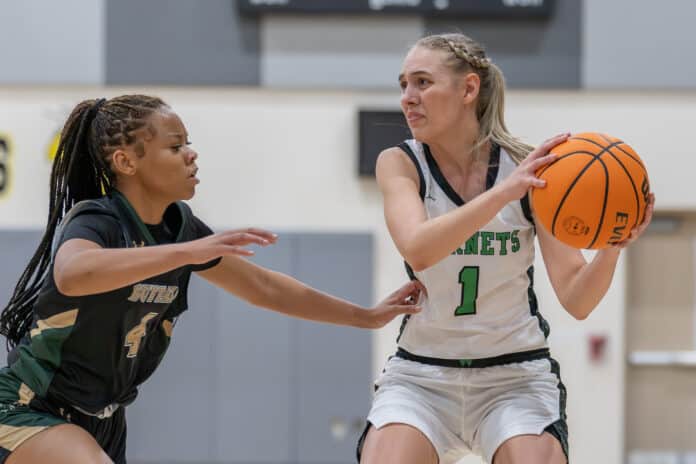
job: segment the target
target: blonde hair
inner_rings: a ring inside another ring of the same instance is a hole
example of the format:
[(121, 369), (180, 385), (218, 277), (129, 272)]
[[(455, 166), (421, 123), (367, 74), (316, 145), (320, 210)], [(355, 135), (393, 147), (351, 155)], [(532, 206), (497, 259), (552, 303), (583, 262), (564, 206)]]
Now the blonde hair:
[(479, 76), (481, 82), (479, 92), (476, 113), (479, 124), (479, 133), (473, 151), (490, 141), (504, 148), (518, 164), (534, 149), (509, 133), (504, 120), (504, 104), (505, 82), (502, 72), (486, 55), (483, 46), (466, 35), (459, 33), (450, 33), (426, 36), (417, 41), (414, 47), (421, 47), (432, 50), (438, 50), (446, 53), (445, 65), (458, 75), (473, 72)]

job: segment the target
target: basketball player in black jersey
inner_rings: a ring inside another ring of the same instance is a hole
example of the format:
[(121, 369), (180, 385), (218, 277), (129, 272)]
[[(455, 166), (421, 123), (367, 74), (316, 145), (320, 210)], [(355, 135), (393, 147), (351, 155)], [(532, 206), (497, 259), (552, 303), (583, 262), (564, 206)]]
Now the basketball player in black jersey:
[(125, 463), (126, 426), (124, 409), (137, 396), (137, 387), (153, 373), (167, 349), (175, 320), (187, 307), (187, 288), (191, 272), (198, 272), (202, 277), (253, 304), (305, 319), (369, 328), (381, 327), (398, 314), (412, 314), (420, 309), (406, 302), (417, 299), (419, 289), (408, 283), (370, 311), (315, 290), (287, 276), (258, 266), (242, 258), (254, 253), (245, 247), (252, 244), (263, 246), (276, 242), (276, 235), (256, 228), (214, 234), (182, 201), (192, 198), (197, 182), (196, 152), (189, 147), (187, 131), (178, 116), (161, 99), (139, 95), (127, 95), (111, 99), (87, 100), (77, 105), (64, 126), (51, 177), (49, 219), (45, 234), (0, 318), (0, 330), (11, 348), (7, 367), (0, 370), (0, 464), (50, 463)]

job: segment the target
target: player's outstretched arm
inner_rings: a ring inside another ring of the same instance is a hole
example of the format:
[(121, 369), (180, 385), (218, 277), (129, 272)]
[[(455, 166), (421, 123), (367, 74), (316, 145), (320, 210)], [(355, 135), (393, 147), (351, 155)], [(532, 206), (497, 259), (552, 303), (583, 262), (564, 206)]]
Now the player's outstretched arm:
[(633, 229), (627, 241), (608, 248), (597, 251), (591, 261), (587, 262), (580, 250), (571, 247), (557, 240), (538, 223), (537, 228), (537, 233), (543, 258), (554, 290), (560, 302), (569, 313), (578, 320), (584, 320), (594, 310), (609, 289), (621, 249), (637, 239), (647, 227), (651, 220), (654, 206), (654, 197), (651, 193), (643, 222)]
[(414, 282), (407, 283), (370, 310), (314, 289), (287, 275), (264, 268), (239, 257), (225, 256), (218, 265), (198, 273), (203, 278), (254, 305), (277, 311), (290, 316), (316, 321), (363, 328), (380, 328), (397, 316), (403, 314), (412, 314), (420, 311), (420, 307), (414, 304), (418, 299), (421, 289), (418, 283)]
[(85, 239), (70, 239), (61, 245), (56, 255), (54, 269), (54, 280), (59, 291), (68, 296), (80, 296), (101, 293), (117, 289), (186, 265), (205, 263), (221, 256), (248, 256), (254, 253), (245, 246), (253, 244), (264, 246), (275, 242), (276, 235), (260, 229), (245, 229), (219, 233), (185, 243), (137, 248), (103, 248), (96, 243)]

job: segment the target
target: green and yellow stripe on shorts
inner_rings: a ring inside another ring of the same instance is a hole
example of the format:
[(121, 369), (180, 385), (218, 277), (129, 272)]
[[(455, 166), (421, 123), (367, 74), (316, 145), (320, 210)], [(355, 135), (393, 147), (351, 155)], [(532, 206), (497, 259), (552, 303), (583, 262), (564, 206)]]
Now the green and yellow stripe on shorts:
[(47, 413), (43, 413), (32, 409), (29, 405), (34, 396), (34, 392), (26, 385), (8, 368), (2, 368), (0, 372), (0, 463), (4, 462), (12, 451), (28, 439), (40, 432), (52, 426), (65, 423), (65, 420)]
[(32, 409), (29, 405), (34, 396), (34, 392), (26, 385), (8, 368), (2, 368), (0, 372), (0, 463), (4, 462), (11, 452), (28, 439), (40, 432), (52, 426), (66, 423), (65, 420), (47, 413), (43, 413)]

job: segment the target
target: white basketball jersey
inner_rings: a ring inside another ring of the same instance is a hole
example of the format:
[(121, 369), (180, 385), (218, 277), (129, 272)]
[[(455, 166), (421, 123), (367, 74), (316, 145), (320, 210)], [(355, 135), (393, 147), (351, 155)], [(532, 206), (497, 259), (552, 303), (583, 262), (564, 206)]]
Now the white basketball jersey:
[[(423, 312), (404, 319), (398, 341), (400, 347), (416, 355), (448, 359), (479, 359), (547, 347), (548, 324), (538, 313), (536, 298), (532, 288), (534, 252), (534, 227), (526, 198), (509, 203), (487, 224), (444, 259), (423, 271), (412, 273), (427, 288), (427, 296), (422, 299)], [(419, 171), (420, 191), (428, 218), (434, 218), (465, 204), (444, 178), (427, 146), (414, 140), (409, 140), (399, 146), (409, 155)], [(517, 167), (511, 157), (500, 147), (494, 147), (491, 153), (487, 179), (487, 189), (505, 179)]]

